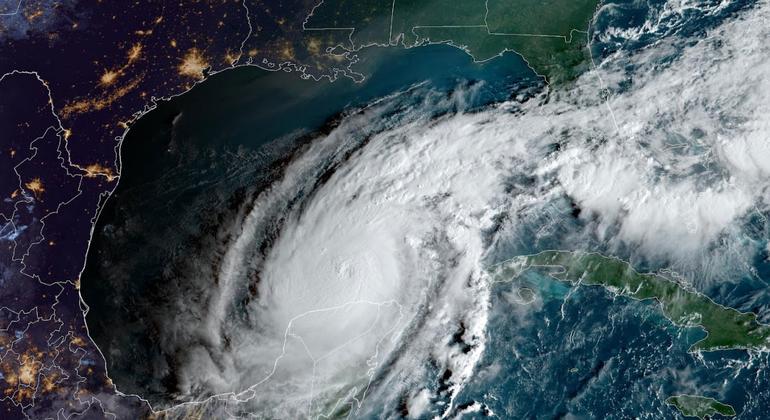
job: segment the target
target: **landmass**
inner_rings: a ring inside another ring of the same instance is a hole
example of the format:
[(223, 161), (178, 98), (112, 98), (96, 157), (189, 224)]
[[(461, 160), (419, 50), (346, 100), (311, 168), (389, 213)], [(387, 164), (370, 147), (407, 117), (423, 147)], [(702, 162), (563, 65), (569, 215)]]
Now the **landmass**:
[(103, 355), (90, 338), (84, 316), (88, 309), (80, 294), (80, 278), (94, 223), (120, 176), (120, 143), (138, 118), (155, 108), (158, 102), (184, 93), (213, 74), (241, 66), (255, 66), (272, 71), (294, 71), (299, 77), (332, 80), (343, 75), (359, 81), (364, 77), (353, 70), (357, 50), (374, 45), (413, 47), (438, 41), (464, 48), (480, 62), (511, 50), (523, 55), (534, 70), (555, 80), (565, 78), (586, 64), (583, 36), (574, 30), (586, 30), (597, 0), (536, 2), (532, 0), (461, 3), (444, 1), (372, 2), (293, 0), (278, 2), (243, 0), (132, 3), (26, 0), (0, 3), (0, 127), (4, 140), (0, 153), (0, 282), (0, 410), (5, 418), (86, 417), (142, 418), (152, 414), (149, 404), (137, 397), (119, 394), (106, 372)]
[(736, 412), (732, 406), (720, 402), (712, 398), (693, 395), (679, 395), (667, 398), (666, 403), (673, 406), (686, 417), (696, 417), (702, 419), (707, 419), (717, 414), (728, 417), (736, 416)]
[(495, 274), (503, 279), (517, 276), (526, 270), (535, 270), (561, 281), (577, 285), (601, 286), (618, 295), (638, 300), (656, 300), (667, 318), (676, 325), (687, 327), (699, 327), (706, 331), (707, 336), (690, 347), (691, 352), (736, 349), (767, 351), (770, 344), (770, 326), (758, 322), (755, 314), (742, 312), (719, 304), (688, 286), (672, 278), (654, 273), (638, 273), (628, 262), (599, 254), (574, 251), (545, 251), (537, 254), (515, 258), (496, 267)]
[(598, 5), (599, 0), (550, 0), (546, 1), (526, 0), (495, 0), (460, 2), (445, 0), (416, 1), (412, 0), (388, 2), (376, 1), (325, 0), (316, 7), (305, 23), (304, 29), (339, 37), (338, 47), (352, 52), (371, 45), (401, 45), (411, 47), (434, 43), (445, 43), (463, 49), (477, 61), (486, 61), (509, 51), (520, 54), (535, 72), (546, 77), (552, 83), (570, 80), (585, 68), (590, 57), (586, 48), (588, 25)]

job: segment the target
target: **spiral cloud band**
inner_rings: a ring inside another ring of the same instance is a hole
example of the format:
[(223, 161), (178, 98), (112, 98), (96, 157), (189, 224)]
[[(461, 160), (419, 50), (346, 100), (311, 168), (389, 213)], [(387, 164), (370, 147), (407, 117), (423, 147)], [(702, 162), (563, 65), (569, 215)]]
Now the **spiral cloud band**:
[[(676, 36), (676, 17), (684, 18), (686, 5), (669, 1), (667, 14), (649, 22), (639, 32), (605, 29), (603, 36), (633, 40), (659, 30), (673, 35), (632, 53), (621, 50), (601, 61), (564, 91), (552, 91), (482, 109), (466, 106), (479, 84), (459, 87), (448, 95), (422, 85), (383, 99), (341, 119), (329, 133), (306, 144), (284, 168), (282, 177), (250, 199), (220, 232), (221, 247), (215, 253), (214, 287), (200, 285), (195, 296), (180, 297), (180, 316), (164, 325), (167, 349), (181, 342), (197, 344), (178, 349), (183, 361), (176, 369), (180, 399), (197, 400), (206, 412), (255, 413), (269, 417), (292, 418), (374, 413), (403, 405), (410, 416), (451, 416), (462, 410), (484, 410), (480, 405), (458, 408), (453, 400), (468, 382), (485, 350), (492, 283), (486, 267), (504, 258), (548, 246), (570, 249), (585, 243), (603, 243), (606, 249), (649, 264), (673, 267), (685, 274), (697, 269), (711, 274), (696, 281), (709, 282), (742, 266), (754, 255), (742, 223), (752, 211), (767, 211), (768, 154), (770, 78), (770, 7), (764, 2), (715, 28), (695, 43)], [(699, 8), (699, 14), (719, 13), (721, 4)], [(170, 415), (190, 408), (184, 405), (167, 408)], [(610, 6), (597, 13), (613, 14)]]

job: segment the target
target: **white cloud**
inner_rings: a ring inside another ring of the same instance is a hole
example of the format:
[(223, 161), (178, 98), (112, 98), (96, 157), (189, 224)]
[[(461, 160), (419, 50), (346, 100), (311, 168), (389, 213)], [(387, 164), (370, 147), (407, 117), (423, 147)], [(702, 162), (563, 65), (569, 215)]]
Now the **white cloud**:
[[(429, 101), (401, 112), (371, 110), (348, 119), (333, 134), (319, 140), (287, 168), (286, 176), (259, 199), (225, 259), (234, 261), (220, 273), (220, 290), (212, 295), (210, 324), (221, 325), (243, 276), (243, 260), (267, 213), (285, 216), (281, 232), (270, 248), (260, 275), (258, 300), (247, 309), (260, 330), (236, 322), (220, 328), (232, 343), (221, 357), (226, 368), (199, 363), (185, 379), (218, 389), (242, 389), (260, 383), (240, 397), (262, 407), (278, 404), (275, 412), (299, 414), (326, 412), (342, 402), (356, 404), (373, 377), (387, 398), (410, 395), (410, 412), (429, 410), (424, 383), (435, 379), (435, 370), (451, 369), (450, 388), (456, 391), (468, 380), (483, 349), (489, 301), (483, 261), (488, 251), (482, 238), (498, 216), (505, 215), (514, 223), (526, 221), (522, 214), (539, 211), (548, 203), (568, 196), (582, 208), (589, 231), (577, 233), (629, 248), (650, 259), (683, 260), (697, 256), (707, 262), (720, 249), (720, 235), (740, 243), (739, 219), (751, 209), (762, 204), (770, 171), (766, 150), (770, 129), (767, 116), (770, 88), (768, 6), (764, 4), (737, 21), (728, 22), (692, 46), (674, 38), (635, 55), (618, 54), (545, 103), (532, 100), (514, 113), (502, 108), (427, 120), (427, 111), (450, 105)], [(369, 138), (366, 145), (341, 161), (379, 118), (385, 130)], [(464, 352), (450, 339), (462, 323), (471, 352)], [(661, 50), (668, 54), (684, 48), (678, 59), (668, 64), (652, 63)], [(310, 188), (332, 162), (339, 166), (322, 187)], [(599, 94), (603, 83), (618, 91), (609, 101), (612, 115)], [(512, 192), (505, 187), (515, 177), (533, 179)], [(559, 152), (552, 153), (551, 144), (563, 143)], [(633, 77), (625, 73), (629, 66), (635, 69)], [(631, 87), (616, 89), (625, 80)]]

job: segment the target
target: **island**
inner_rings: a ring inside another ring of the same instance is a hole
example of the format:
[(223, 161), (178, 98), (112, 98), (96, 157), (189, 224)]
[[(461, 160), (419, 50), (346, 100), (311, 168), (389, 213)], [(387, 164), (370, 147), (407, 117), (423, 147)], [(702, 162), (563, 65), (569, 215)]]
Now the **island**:
[(496, 266), (493, 270), (495, 277), (509, 279), (517, 276), (528, 270), (535, 270), (558, 280), (576, 285), (602, 286), (614, 294), (638, 300), (656, 300), (667, 318), (676, 325), (687, 327), (699, 327), (706, 331), (706, 337), (692, 345), (690, 352), (742, 349), (757, 351), (767, 351), (770, 343), (770, 325), (759, 323), (754, 313), (745, 313), (719, 304), (671, 276), (654, 273), (638, 273), (628, 262), (599, 254), (576, 251), (545, 251), (538, 254), (516, 257)]
[(675, 407), (680, 413), (686, 417), (696, 417), (702, 419), (710, 418), (716, 414), (728, 417), (736, 416), (736, 412), (732, 406), (720, 402), (712, 398), (693, 395), (680, 395), (667, 398), (666, 403)]

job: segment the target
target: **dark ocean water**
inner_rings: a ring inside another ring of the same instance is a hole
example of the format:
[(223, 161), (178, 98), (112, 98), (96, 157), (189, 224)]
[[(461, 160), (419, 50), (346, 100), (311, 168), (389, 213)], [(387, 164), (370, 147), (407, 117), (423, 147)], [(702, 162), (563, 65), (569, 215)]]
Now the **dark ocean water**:
[[(118, 187), (99, 218), (81, 283), (83, 296), (90, 309), (87, 317), (92, 337), (106, 355), (109, 373), (121, 391), (141, 395), (161, 405), (172, 400), (174, 354), (166, 353), (157, 345), (160, 320), (175, 316), (174, 293), (184, 293), (178, 272), (189, 268), (189, 259), (217, 245), (217, 227), (239, 215), (252, 197), (278, 177), (285, 163), (315, 137), (331, 130), (340, 119), (373, 101), (392, 94), (419, 95), (425, 90), (408, 88), (424, 83), (431, 90), (449, 94), (460, 86), (478, 86), (466, 107), (470, 110), (542, 88), (542, 83), (515, 53), (482, 64), (473, 63), (467, 54), (446, 45), (408, 49), (374, 49), (362, 55), (357, 70), (368, 76), (362, 84), (344, 78), (334, 82), (299, 79), (296, 74), (243, 68), (218, 74), (186, 94), (163, 103), (136, 123), (122, 145), (122, 176)], [(750, 354), (744, 351), (715, 352), (696, 357), (687, 350), (704, 335), (700, 330), (674, 327), (653, 303), (617, 298), (599, 287), (573, 287), (532, 274), (494, 287), (486, 350), (474, 378), (456, 399), (458, 407), (478, 402), (500, 418), (666, 419), (682, 417), (663, 401), (669, 396), (684, 393), (707, 395), (734, 406), (742, 419), (770, 419), (770, 372), (767, 354)], [(610, 55), (614, 50), (643, 48), (672, 33), (694, 37), (750, 3), (737, 1), (717, 16), (686, 12), (683, 19), (664, 21), (659, 30), (631, 40), (599, 36), (608, 27), (633, 28), (641, 25), (662, 2), (628, 2), (618, 2), (618, 12), (595, 21), (593, 51), (597, 57)], [(755, 274), (735, 279), (725, 286), (706, 291), (716, 301), (756, 313), (767, 322), (769, 262), (765, 251), (755, 260)], [(556, 246), (533, 235), (540, 226), (534, 226), (508, 248), (503, 247), (499, 258)], [(521, 286), (533, 291), (533, 302), (522, 302), (516, 293)], [(579, 229), (576, 220), (566, 217), (559, 229)], [(756, 237), (766, 236), (766, 226), (757, 226)]]
[[(340, 118), (376, 100), (401, 91), (419, 101), (426, 90), (450, 95), (455, 89), (473, 85), (475, 93), (466, 100), (465, 109), (473, 109), (542, 87), (542, 82), (518, 55), (510, 53), (484, 64), (473, 63), (471, 57), (456, 48), (438, 45), (411, 49), (373, 49), (361, 55), (358, 69), (369, 77), (361, 84), (345, 78), (332, 82), (305, 80), (292, 73), (263, 71), (255, 68), (241, 68), (217, 74), (187, 93), (159, 104), (157, 108), (140, 119), (126, 137), (121, 148), (122, 173), (119, 185), (99, 217), (81, 282), (84, 299), (90, 308), (87, 318), (92, 336), (106, 356), (109, 374), (122, 392), (140, 394), (156, 404), (167, 399), (175, 384), (172, 373), (176, 355), (164, 353), (158, 344), (162, 321), (174, 317), (177, 294), (184, 295), (188, 287), (179, 280), (190, 267), (189, 261), (217, 246), (218, 227), (235, 218), (255, 195), (280, 176), (282, 166), (303, 145), (332, 129)], [(408, 91), (418, 84), (423, 89)]]

